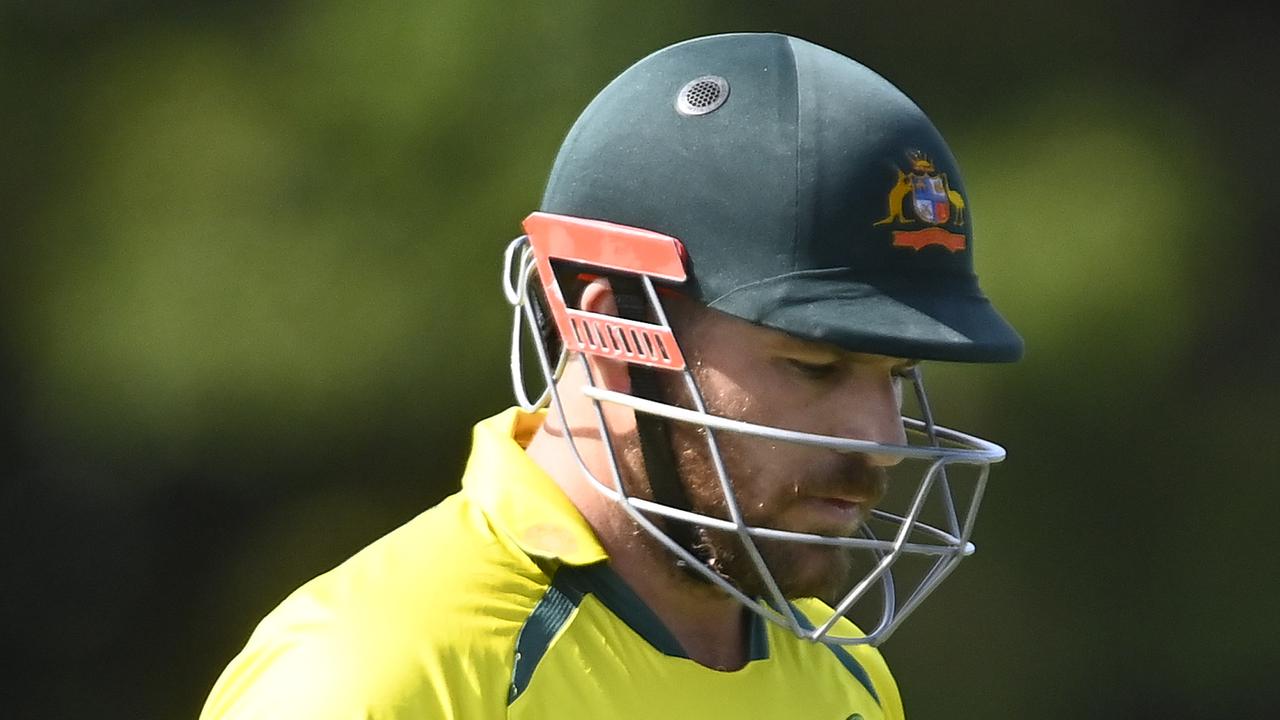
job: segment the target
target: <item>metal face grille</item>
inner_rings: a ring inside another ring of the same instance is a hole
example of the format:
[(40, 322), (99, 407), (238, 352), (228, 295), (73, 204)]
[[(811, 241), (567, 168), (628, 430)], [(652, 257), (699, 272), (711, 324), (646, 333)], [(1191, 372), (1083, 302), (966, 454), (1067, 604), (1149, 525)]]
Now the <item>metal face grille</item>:
[(722, 77), (709, 75), (694, 79), (684, 85), (676, 96), (676, 110), (685, 116), (698, 116), (710, 113), (722, 106), (729, 96), (729, 83)]

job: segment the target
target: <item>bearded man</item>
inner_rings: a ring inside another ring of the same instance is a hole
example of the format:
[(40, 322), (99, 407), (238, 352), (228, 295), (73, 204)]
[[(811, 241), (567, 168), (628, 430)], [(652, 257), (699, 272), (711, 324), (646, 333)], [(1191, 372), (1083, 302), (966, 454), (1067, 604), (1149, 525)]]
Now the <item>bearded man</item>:
[[(507, 249), (503, 283), (513, 312), (512, 377), (519, 406), (478, 424), (461, 491), (291, 595), (263, 621), (212, 690), (203, 718), (548, 718), (757, 717), (902, 718), (899, 690), (876, 648), (973, 547), (969, 536), (989, 465), (1005, 456), (997, 445), (936, 425), (921, 383), (921, 361), (1007, 362), (1021, 355), (1021, 341), (978, 288), (964, 185), (950, 150), (922, 111), (882, 77), (838, 53), (780, 34), (734, 34), (695, 39), (661, 50), (622, 73), (588, 105), (561, 147), (541, 205)], [(923, 569), (910, 587), (899, 572), (914, 561)], [(542, 380), (535, 398), (524, 385), (530, 366)], [(964, 469), (974, 470), (968, 492), (954, 492)], [(914, 403), (921, 419), (903, 417), (904, 398)], [(899, 477), (908, 463), (922, 466), (915, 478)], [(861, 627), (849, 619), (871, 607)]]

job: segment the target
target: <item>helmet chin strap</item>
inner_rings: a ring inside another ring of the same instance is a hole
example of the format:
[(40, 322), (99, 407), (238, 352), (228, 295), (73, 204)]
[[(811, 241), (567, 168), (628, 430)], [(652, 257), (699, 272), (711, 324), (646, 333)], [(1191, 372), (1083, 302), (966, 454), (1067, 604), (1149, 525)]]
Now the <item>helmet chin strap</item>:
[[(668, 419), (642, 412), (635, 412), (637, 430), (645, 470), (655, 502), (692, 513), (693, 509), (685, 484), (681, 480), (675, 457)], [(650, 320), (639, 279), (631, 276), (610, 276), (619, 317), (636, 320)], [(640, 398), (656, 402), (667, 402), (656, 369), (630, 364), (628, 367), (632, 394)], [(696, 558), (706, 563), (710, 560), (704, 547), (696, 544), (692, 524), (659, 517), (658, 522), (670, 538)], [(689, 572), (689, 576), (708, 582), (701, 574)], [(679, 566), (684, 567), (684, 560), (677, 560)]]

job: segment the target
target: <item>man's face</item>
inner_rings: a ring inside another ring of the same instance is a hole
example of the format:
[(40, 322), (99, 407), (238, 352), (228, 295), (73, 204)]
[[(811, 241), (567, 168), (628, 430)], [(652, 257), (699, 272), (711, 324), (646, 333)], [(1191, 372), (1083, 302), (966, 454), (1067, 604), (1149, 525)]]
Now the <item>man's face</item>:
[[(698, 309), (684, 323), (681, 344), (708, 409), (713, 414), (786, 429), (892, 444), (906, 443), (900, 412), (901, 390), (899, 375), (912, 364), (902, 359), (846, 352), (828, 345), (808, 342), (716, 312)], [(887, 478), (886, 469), (896, 458), (853, 454), (718, 431), (715, 436), (742, 513), (748, 525), (845, 537), (853, 535), (885, 492)], [(848, 549), (756, 540), (762, 556), (785, 596), (830, 598), (848, 588), (853, 559)], [(729, 516), (719, 477), (713, 465), (703, 429), (672, 422), (671, 429), (678, 467), (695, 511), (728, 520)], [(751, 595), (763, 595), (767, 589), (734, 533), (700, 529), (696, 539), (713, 569)], [(667, 384), (668, 396), (688, 406), (687, 393), (674, 382)], [(632, 451), (630, 463), (634, 466), (639, 454)]]

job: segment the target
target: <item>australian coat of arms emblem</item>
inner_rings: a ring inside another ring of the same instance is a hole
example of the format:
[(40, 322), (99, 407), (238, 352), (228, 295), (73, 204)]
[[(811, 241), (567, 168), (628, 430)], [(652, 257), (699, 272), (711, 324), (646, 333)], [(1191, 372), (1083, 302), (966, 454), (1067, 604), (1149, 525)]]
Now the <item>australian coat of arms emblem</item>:
[[(939, 171), (924, 153), (912, 150), (908, 155), (910, 166), (908, 173), (898, 169), (896, 182), (888, 194), (888, 214), (873, 225), (894, 225), (901, 228), (893, 231), (893, 245), (919, 250), (929, 245), (940, 245), (953, 252), (965, 250), (966, 238), (963, 232), (955, 232), (949, 228), (959, 228), (965, 225), (965, 202), (963, 196), (949, 185), (946, 174)], [(917, 229), (907, 229), (915, 225), (924, 226)]]

